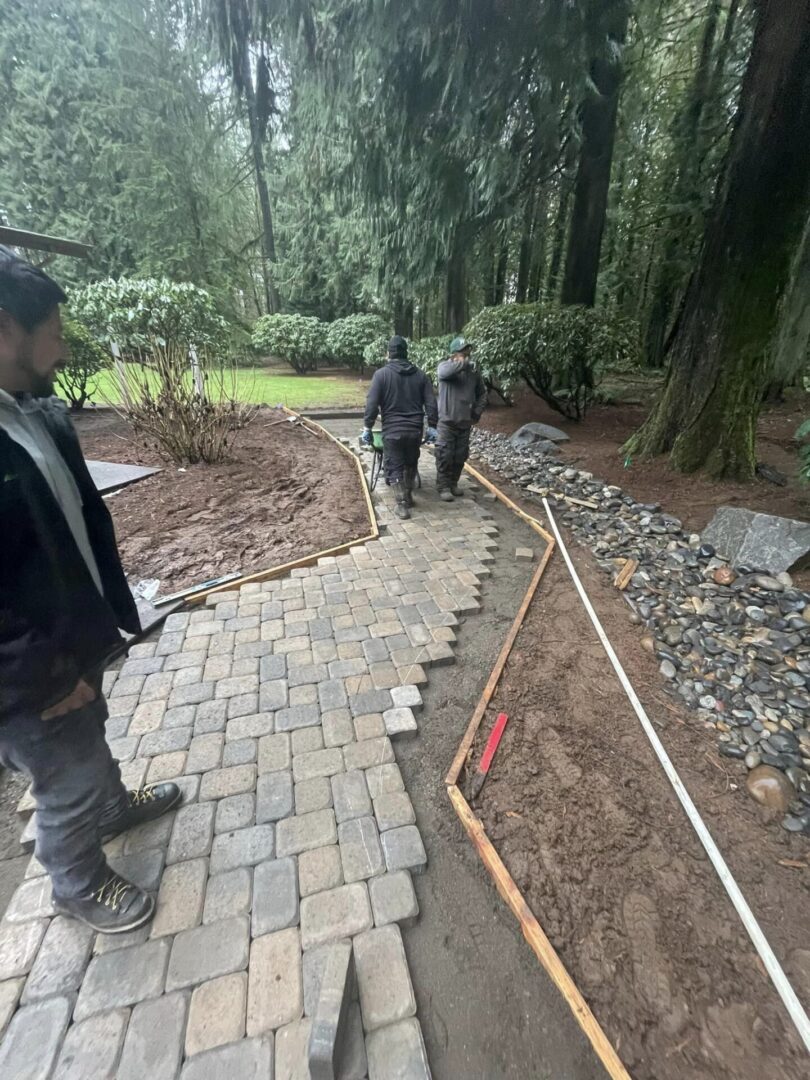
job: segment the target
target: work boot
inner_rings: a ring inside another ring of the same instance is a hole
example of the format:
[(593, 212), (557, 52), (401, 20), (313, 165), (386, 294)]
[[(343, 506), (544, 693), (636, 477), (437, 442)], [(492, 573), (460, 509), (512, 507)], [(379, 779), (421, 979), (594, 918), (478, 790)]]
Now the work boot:
[(146, 786), (127, 792), (128, 806), (123, 812), (108, 820), (101, 820), (99, 827), (103, 843), (129, 828), (154, 820), (176, 806), (180, 801), (183, 793), (176, 783), (164, 782)]
[(454, 497), (462, 497), (464, 493), (462, 489), (458, 485), (458, 483), (453, 483), (449, 489), (451, 493)]
[(149, 893), (125, 879), (105, 865), (87, 895), (75, 898), (63, 899), (53, 895), (53, 905), (56, 912), (75, 919), (103, 934), (120, 934), (136, 929), (149, 921), (154, 914), (155, 900)]
[(395, 516), (402, 520), (409, 520), (411, 516), (410, 511), (403, 496), (397, 499), (397, 502), (394, 509)]
[(454, 497), (450, 489), (445, 488), (439, 491), (439, 497), (442, 501), (449, 502), (454, 501)]

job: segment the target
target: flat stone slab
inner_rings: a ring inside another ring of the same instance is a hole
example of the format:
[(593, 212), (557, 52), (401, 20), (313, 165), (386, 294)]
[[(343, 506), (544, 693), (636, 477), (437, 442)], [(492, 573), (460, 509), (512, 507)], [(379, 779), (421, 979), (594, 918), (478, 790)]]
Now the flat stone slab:
[(553, 443), (565, 442), (570, 440), (570, 436), (560, 429), (553, 426), (536, 422), (532, 422), (521, 426), (510, 436), (509, 441), (514, 447), (521, 449), (545, 441)]
[(86, 459), (86, 464), (97, 490), (102, 494), (108, 494), (121, 489), (157, 473), (163, 470), (156, 468), (150, 468), (90, 459)]
[(72, 1001), (65, 997), (56, 997), (21, 1008), (12, 1019), (0, 1048), (0, 1076), (9, 1080), (23, 1077), (27, 1080), (47, 1080), (50, 1076), (65, 1031), (69, 1022)]
[(410, 1018), (372, 1032), (367, 1039), (366, 1047), (368, 1056), (368, 1080), (390, 1080), (394, 1077), (410, 1080), (431, 1080), (426, 1051), (419, 1022), (414, 1018)]
[(810, 552), (810, 523), (731, 507), (720, 507), (701, 535), (702, 541), (712, 546), (735, 566), (745, 566), (775, 574), (789, 570), (797, 564), (804, 565)]
[(372, 1031), (416, 1014), (416, 1002), (400, 930), (396, 923), (371, 930), (356, 937), (353, 943), (363, 1023), (366, 1031)]

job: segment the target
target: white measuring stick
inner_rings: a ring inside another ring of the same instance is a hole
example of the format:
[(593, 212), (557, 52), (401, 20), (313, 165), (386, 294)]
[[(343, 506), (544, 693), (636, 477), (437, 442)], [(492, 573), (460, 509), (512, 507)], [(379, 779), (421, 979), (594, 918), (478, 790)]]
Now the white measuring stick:
[(806, 1047), (810, 1053), (810, 1020), (777, 959), (756, 919), (669, 757), (624, 670), (587, 595), (569, 555), (547, 500), (543, 498), (543, 505), (560, 549), (581, 599), (612, 665), (662, 766), (764, 965), (779, 995)]

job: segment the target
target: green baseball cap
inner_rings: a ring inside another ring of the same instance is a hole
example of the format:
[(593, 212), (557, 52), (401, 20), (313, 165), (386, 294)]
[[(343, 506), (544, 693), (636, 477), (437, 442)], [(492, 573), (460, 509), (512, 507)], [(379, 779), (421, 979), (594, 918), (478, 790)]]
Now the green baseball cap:
[(449, 348), (450, 353), (452, 354), (464, 351), (466, 349), (472, 349), (473, 347), (472, 343), (468, 341), (462, 336), (456, 336), (451, 342)]

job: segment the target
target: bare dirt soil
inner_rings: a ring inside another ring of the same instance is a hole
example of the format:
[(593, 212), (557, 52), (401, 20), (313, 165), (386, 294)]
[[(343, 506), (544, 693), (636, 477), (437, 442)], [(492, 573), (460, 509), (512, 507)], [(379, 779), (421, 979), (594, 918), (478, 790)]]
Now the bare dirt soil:
[[(560, 555), (556, 552), (535, 598), (471, 757), (475, 765), (498, 710), (511, 717), (476, 811), (511, 873), (635, 1080), (760, 1080), (762, 1076), (806, 1077), (807, 1056), (744, 930), (649, 745), (585, 613)], [(639, 647), (640, 630), (629, 623), (626, 605), (584, 552), (570, 543), (572, 558), (613, 644), (677, 768), (801, 999), (810, 1005), (810, 953), (806, 937), (810, 852), (807, 840), (762, 825), (766, 813), (742, 789), (745, 769), (717, 757), (712, 737), (690, 715), (664, 698), (654, 660)]]
[(234, 571), (248, 573), (277, 565), (367, 534), (370, 528), (365, 503), (352, 462), (329, 440), (290, 423), (273, 423), (285, 415), (274, 409), (262, 408), (236, 439), (227, 461), (221, 464), (178, 467), (139, 445), (127, 423), (112, 410), (84, 411), (75, 421), (85, 455), (89, 458), (160, 467), (163, 471), (118, 493), (108, 500), (125, 569), (132, 580), (159, 578), (161, 595)]
[(619, 485), (640, 502), (660, 502), (667, 512), (681, 518), (687, 528), (699, 531), (711, 520), (717, 507), (723, 505), (736, 506), (799, 519), (810, 519), (810, 485), (800, 483), (797, 477), (798, 459), (793, 438), (796, 429), (810, 411), (805, 400), (800, 400), (763, 410), (758, 427), (757, 460), (775, 468), (789, 478), (785, 488), (760, 479), (750, 484), (714, 481), (700, 474), (685, 475), (672, 471), (665, 456), (645, 463), (634, 459), (625, 469), (621, 447), (646, 418), (651, 400), (649, 383), (645, 381), (645, 404), (626, 403), (593, 407), (581, 423), (565, 420), (529, 391), (520, 395), (513, 408), (490, 405), (480, 425), (488, 430), (511, 435), (523, 423), (538, 421), (563, 428), (572, 440), (564, 445), (562, 459), (590, 472), (607, 483)]

